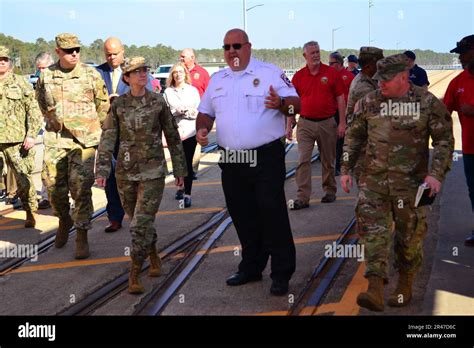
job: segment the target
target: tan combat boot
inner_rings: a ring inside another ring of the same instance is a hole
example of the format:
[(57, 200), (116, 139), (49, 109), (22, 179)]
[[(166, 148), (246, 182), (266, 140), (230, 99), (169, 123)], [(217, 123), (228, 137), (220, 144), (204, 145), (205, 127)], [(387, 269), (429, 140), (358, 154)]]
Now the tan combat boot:
[(383, 278), (373, 275), (368, 277), (369, 284), (368, 291), (359, 294), (357, 298), (357, 304), (362, 307), (366, 308), (373, 311), (384, 311), (384, 289)]
[(59, 226), (57, 232), (56, 231), (55, 246), (57, 248), (61, 248), (67, 243), (69, 235), (69, 231), (73, 225), (73, 221), (69, 215), (67, 217), (63, 219), (59, 218)]
[(157, 277), (161, 275), (162, 274), (161, 269), (161, 260), (159, 256), (155, 247), (154, 245), (149, 253), (150, 261), (149, 276), (152, 277)]
[(140, 261), (132, 258), (132, 262), (130, 271), (129, 276), (129, 281), (128, 292), (132, 294), (140, 294), (144, 292), (144, 288), (143, 286), (139, 281), (139, 274), (141, 270), (144, 261)]
[(34, 228), (36, 225), (35, 213), (34, 213), (30, 211), (26, 211), (26, 213), (25, 228)]
[(78, 228), (76, 233), (76, 249), (75, 258), (78, 259), (84, 259), (89, 257), (89, 249), (87, 237), (87, 230), (81, 229)]
[(392, 307), (401, 307), (405, 306), (409, 304), (412, 298), (412, 287), (414, 279), (415, 274), (401, 270), (399, 271), (399, 277), (396, 289), (388, 298), (388, 305)]

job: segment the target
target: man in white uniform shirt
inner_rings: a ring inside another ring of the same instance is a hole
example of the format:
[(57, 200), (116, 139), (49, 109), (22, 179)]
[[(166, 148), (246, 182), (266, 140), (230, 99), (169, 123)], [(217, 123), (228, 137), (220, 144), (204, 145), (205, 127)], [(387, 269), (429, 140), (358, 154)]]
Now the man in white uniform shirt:
[(251, 44), (246, 33), (239, 29), (232, 29), (225, 35), (223, 48), (226, 61), (230, 68), (218, 72), (213, 75), (208, 87), (201, 100), (196, 126), (196, 139), (203, 146), (208, 144), (207, 136), (216, 119), (217, 142), (221, 149), (222, 158), (219, 164), (222, 170), (222, 183), (227, 206), (237, 231), (242, 248), (242, 260), (239, 265), (238, 271), (227, 279), (227, 285), (235, 286), (262, 279), (262, 274), (270, 255), (272, 285), (270, 290), (273, 295), (285, 295), (288, 291), (289, 281), (295, 270), (295, 248), (289, 221), (284, 190), (285, 171), (284, 146), (280, 139), (285, 135), (285, 116), (293, 116), (299, 112), (300, 104), (297, 93), (281, 69), (273, 65), (259, 61), (251, 57)]

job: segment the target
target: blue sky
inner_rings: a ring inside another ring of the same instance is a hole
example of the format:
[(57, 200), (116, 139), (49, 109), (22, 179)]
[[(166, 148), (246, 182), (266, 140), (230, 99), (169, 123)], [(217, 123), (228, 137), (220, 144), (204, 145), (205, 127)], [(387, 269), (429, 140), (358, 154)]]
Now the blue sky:
[[(39, 36), (51, 41), (59, 32), (72, 32), (77, 34), (83, 43), (88, 44), (98, 38), (105, 39), (109, 36), (119, 36), (126, 45), (155, 45), (160, 43), (178, 49), (185, 47), (204, 48), (217, 48), (221, 46), (223, 37), (227, 30), (234, 27), (243, 27), (243, 0), (237, 0), (33, 0), (0, 0), (0, 32), (28, 42), (35, 42)], [(280, 48), (301, 46), (312, 39), (318, 41), (322, 49), (330, 50), (332, 45), (332, 30), (342, 26), (335, 33), (335, 48), (358, 48), (369, 43), (369, 0), (247, 0), (247, 8), (259, 4), (265, 4), (247, 12), (247, 27), (251, 42), (255, 48)], [(474, 0), (373, 0), (371, 16), (371, 45), (383, 48), (431, 49), (440, 52), (447, 52), (464, 36), (474, 33)]]

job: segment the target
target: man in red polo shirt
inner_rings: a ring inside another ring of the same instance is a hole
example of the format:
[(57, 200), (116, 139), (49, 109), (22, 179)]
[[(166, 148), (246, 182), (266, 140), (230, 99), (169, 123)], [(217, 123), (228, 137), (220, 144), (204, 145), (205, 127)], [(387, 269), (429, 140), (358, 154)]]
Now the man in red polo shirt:
[[(329, 59), (329, 65), (338, 71), (341, 75), (344, 87), (344, 100), (347, 105), (350, 86), (355, 76), (351, 71), (345, 69), (343, 65), (344, 57), (337, 51), (330, 54)], [(343, 152), (344, 137), (337, 139), (336, 152), (336, 162), (335, 175), (338, 176), (340, 175), (342, 150)], [(335, 116), (337, 124), (339, 125), (339, 114), (337, 111)]]
[[(464, 168), (473, 214), (474, 212), (474, 34), (463, 38), (450, 53), (459, 53), (459, 59), (464, 69), (465, 70), (451, 81), (444, 97), (444, 103), (450, 112), (457, 110), (462, 130), (462, 144)], [(474, 246), (474, 229), (464, 243), (467, 246)]]
[[(291, 209), (296, 210), (309, 207), (309, 203), (311, 192), (311, 155), (316, 141), (319, 149), (322, 168), (322, 183), (325, 194), (321, 199), (321, 203), (329, 203), (335, 201), (337, 189), (335, 175), (336, 141), (338, 137), (343, 138), (346, 126), (345, 113), (344, 88), (340, 72), (320, 62), (320, 48), (318, 42), (312, 41), (305, 44), (303, 56), (308, 64), (294, 75), (292, 82), (301, 100), (301, 108), (300, 117), (298, 121), (297, 134), (299, 157), (299, 162), (296, 171), (296, 181), (298, 188), (297, 197)], [(340, 122), (338, 127), (334, 117), (337, 111), (340, 116)]]
[[(197, 88), (201, 98), (206, 90), (209, 83), (210, 79), (209, 73), (202, 67), (196, 63), (195, 54), (192, 48), (186, 48), (181, 51), (180, 57), (180, 61), (185, 64), (189, 72), (191, 77), (192, 85)], [(196, 180), (197, 178), (197, 174), (201, 156), (201, 145), (198, 143), (195, 150), (195, 153), (193, 157), (193, 173), (194, 171), (193, 179)]]

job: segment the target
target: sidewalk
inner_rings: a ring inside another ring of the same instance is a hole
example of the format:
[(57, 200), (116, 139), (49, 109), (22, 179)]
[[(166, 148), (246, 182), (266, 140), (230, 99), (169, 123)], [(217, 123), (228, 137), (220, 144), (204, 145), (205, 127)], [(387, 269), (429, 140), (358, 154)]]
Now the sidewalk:
[[(464, 241), (474, 227), (474, 215), (471, 210), (461, 154), (457, 161), (453, 161), (453, 166), (445, 181), (440, 203), (441, 209), (438, 223), (439, 233), (439, 238), (433, 261), (433, 265), (424, 300), (422, 315), (474, 315), (474, 248), (464, 246)], [(430, 238), (429, 231), (426, 238)]]

